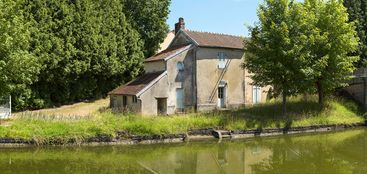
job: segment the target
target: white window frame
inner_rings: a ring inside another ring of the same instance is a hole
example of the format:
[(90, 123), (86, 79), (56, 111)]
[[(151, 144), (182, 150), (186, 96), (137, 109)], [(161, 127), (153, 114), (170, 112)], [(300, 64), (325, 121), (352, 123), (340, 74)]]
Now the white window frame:
[(258, 104), (262, 102), (262, 88), (259, 86), (253, 86), (253, 104)]
[(220, 69), (224, 69), (226, 65), (226, 57), (227, 57), (225, 52), (218, 52), (218, 68)]

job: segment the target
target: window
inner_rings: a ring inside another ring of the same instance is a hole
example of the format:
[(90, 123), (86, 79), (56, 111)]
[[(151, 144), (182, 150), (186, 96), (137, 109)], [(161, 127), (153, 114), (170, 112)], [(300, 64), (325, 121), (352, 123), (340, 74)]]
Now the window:
[(137, 98), (138, 97), (134, 96), (132, 98), (133, 103), (137, 103)]
[(223, 52), (219, 52), (218, 54), (218, 58), (219, 62), (218, 67), (220, 69), (224, 69), (226, 65), (226, 54)]
[(178, 62), (177, 65), (177, 71), (179, 72), (184, 71), (184, 66), (183, 62)]

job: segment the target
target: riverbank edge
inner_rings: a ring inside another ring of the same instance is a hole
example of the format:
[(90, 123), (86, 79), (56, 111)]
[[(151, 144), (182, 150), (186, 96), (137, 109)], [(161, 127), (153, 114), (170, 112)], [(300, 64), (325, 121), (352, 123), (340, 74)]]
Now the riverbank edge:
[(367, 127), (367, 120), (363, 123), (328, 125), (319, 125), (302, 127), (282, 128), (255, 129), (249, 130), (218, 130), (213, 128), (201, 129), (196, 129), (190, 130), (186, 133), (165, 135), (130, 135), (123, 131), (117, 131), (117, 137), (112, 137), (108, 135), (101, 135), (87, 139), (82, 142), (78, 142), (72, 139), (65, 143), (58, 140), (53, 140), (46, 144), (37, 144), (36, 141), (32, 141), (16, 138), (0, 138), (0, 148), (6, 148), (36, 146), (93, 146), (116, 145), (127, 145), (150, 144), (156, 144), (179, 143), (194, 141), (200, 141), (220, 139), (227, 139), (231, 140), (252, 138), (257, 137), (265, 137), (292, 134), (312, 133), (316, 133), (338, 131), (354, 128), (363, 127)]

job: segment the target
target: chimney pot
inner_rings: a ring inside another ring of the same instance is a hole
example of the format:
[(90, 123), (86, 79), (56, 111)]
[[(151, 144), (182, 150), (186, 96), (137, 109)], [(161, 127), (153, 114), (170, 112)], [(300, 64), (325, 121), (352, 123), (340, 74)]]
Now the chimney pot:
[(184, 29), (185, 29), (185, 25), (184, 18), (180, 17), (178, 23), (175, 24), (175, 34), (177, 34), (179, 30)]

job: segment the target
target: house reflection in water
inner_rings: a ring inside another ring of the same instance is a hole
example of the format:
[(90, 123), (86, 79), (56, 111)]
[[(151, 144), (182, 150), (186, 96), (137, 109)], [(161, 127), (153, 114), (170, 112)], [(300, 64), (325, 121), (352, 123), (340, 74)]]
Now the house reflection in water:
[(268, 162), (272, 154), (271, 150), (267, 148), (259, 146), (238, 148), (233, 148), (227, 147), (227, 144), (221, 144), (213, 148), (208, 148), (201, 150), (193, 149), (189, 149), (182, 151), (175, 151), (159, 158), (154, 160), (146, 160), (138, 161), (138, 164), (145, 169), (148, 173), (161, 174), (219, 174), (226, 173), (230, 174), (235, 173), (244, 174), (248, 174), (252, 173), (252, 166), (261, 163)]

